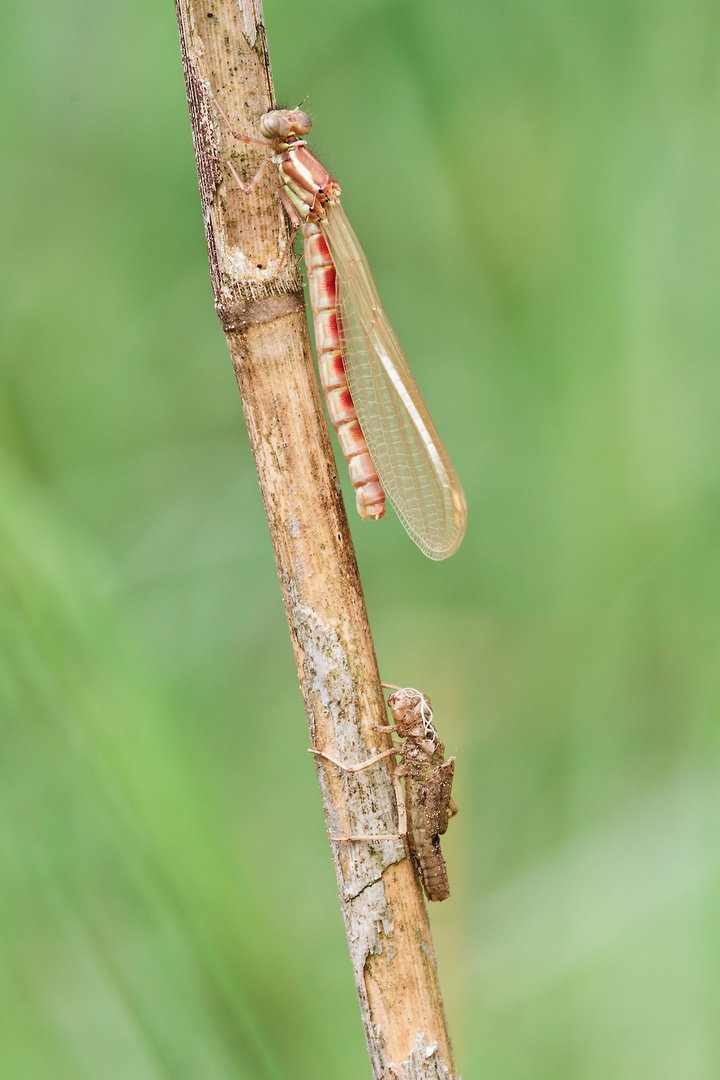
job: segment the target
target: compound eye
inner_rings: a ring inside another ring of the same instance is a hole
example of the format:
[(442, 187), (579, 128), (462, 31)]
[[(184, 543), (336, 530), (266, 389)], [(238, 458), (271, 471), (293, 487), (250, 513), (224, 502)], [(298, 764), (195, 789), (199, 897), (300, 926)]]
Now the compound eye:
[(302, 138), (310, 131), (312, 124), (310, 117), (301, 110), (297, 109), (289, 114), (288, 118), (292, 126), (293, 131)]
[(288, 133), (286, 120), (282, 112), (277, 110), (266, 113), (261, 117), (259, 126), (260, 131), (264, 138), (273, 139), (286, 137)]

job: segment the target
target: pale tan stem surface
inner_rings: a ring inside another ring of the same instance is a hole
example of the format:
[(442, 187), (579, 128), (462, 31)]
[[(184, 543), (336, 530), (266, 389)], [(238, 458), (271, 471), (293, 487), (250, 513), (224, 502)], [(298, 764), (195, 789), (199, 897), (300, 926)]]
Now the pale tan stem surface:
[[(289, 234), (272, 169), (250, 195), (243, 195), (223, 161), (230, 157), (247, 184), (263, 162), (263, 149), (233, 140), (207, 92), (214, 94), (240, 134), (257, 137), (259, 116), (275, 105), (262, 14), (258, 0), (220, 0), (211, 4), (177, 0), (177, 11), (215, 299), (236, 373), (272, 538), (313, 746), (350, 762), (363, 762), (371, 753), (388, 748), (389, 738), (373, 727), (387, 722), (363, 596), (311, 355), (300, 275), (291, 256), (278, 272)], [(402, 841), (392, 840), (378, 844), (332, 844), (333, 855), (374, 1078), (454, 1080), (456, 1075), (445, 1021), (429, 927), (418, 881)], [(385, 765), (349, 776), (319, 759), (318, 774), (330, 836), (396, 833), (396, 806), (391, 775)]]

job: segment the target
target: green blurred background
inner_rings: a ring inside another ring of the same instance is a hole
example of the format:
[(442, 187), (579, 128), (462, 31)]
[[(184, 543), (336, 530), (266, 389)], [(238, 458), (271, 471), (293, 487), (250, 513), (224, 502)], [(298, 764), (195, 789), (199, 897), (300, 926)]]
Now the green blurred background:
[[(444, 843), (454, 897), (430, 912), (458, 1065), (467, 1080), (716, 1080), (720, 1075), (720, 738), (720, 366), (720, 48), (720, 5), (696, 0), (324, 2), (265, 1), (277, 97), (287, 106), (309, 94), (316, 151), (343, 185), (344, 204), (372, 262), (381, 293), (466, 488), (471, 515), (465, 545), (448, 564), (429, 563), (396, 523), (352, 525), (383, 677), (428, 691), (448, 750), (458, 754), (456, 798), (461, 810)], [(2, 238), (0, 452), (0, 1070), (3, 1080), (363, 1079), (369, 1072), (303, 712), (266, 525), (231, 367), (212, 301), (174, 15), (171, 4), (34, 1), (0, 8)]]

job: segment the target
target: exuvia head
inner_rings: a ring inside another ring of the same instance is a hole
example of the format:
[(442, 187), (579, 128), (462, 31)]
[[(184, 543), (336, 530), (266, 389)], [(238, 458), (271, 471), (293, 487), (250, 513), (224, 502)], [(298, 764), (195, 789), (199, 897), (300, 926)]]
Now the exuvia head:
[(309, 116), (298, 108), (290, 110), (274, 110), (263, 115), (260, 120), (260, 131), (265, 139), (285, 141), (289, 136), (294, 135), (302, 139), (310, 132), (311, 122)]

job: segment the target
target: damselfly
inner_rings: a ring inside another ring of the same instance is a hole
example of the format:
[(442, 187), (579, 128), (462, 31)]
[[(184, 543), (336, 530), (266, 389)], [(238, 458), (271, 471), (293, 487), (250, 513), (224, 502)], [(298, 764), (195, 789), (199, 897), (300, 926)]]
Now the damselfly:
[(454, 554), (461, 542), (466, 528), (467, 506), (463, 489), (429, 415), (396, 336), (382, 306), (365, 256), (339, 202), (340, 187), (309, 149), (304, 138), (311, 128), (311, 119), (301, 110), (275, 110), (261, 116), (259, 128), (265, 142), (238, 134), (218, 104), (219, 110), (234, 137), (248, 143), (274, 148), (250, 185), (245, 188), (231, 163), (227, 163), (246, 194), (256, 186), (269, 163), (277, 165), (281, 184), (281, 200), (296, 231), (302, 228), (321, 384), (324, 390), (328, 412), (348, 465), (361, 517), (383, 518), (386, 495), (411, 538), (426, 555), (438, 561)]

